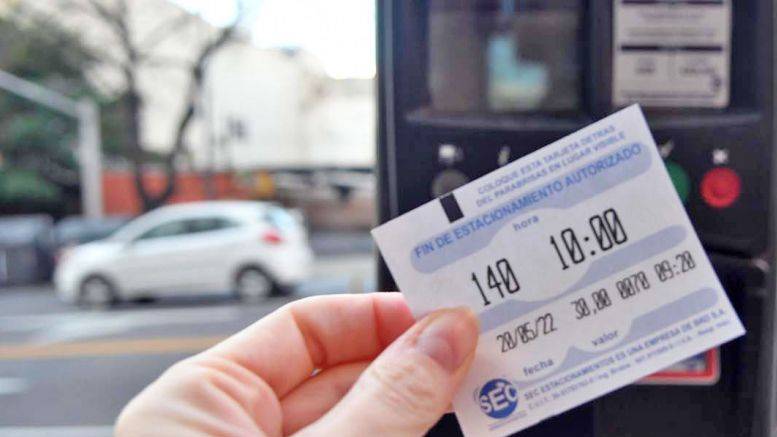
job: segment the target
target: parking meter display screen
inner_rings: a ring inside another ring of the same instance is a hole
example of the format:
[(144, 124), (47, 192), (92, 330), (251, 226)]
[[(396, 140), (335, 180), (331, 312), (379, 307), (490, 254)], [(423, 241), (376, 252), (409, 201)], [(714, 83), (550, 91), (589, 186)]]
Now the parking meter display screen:
[(428, 70), (432, 109), (447, 112), (484, 112), (565, 111), (579, 109), (581, 102), (581, 24), (583, 8), (582, 0), (430, 0), (428, 46), (429, 52)]

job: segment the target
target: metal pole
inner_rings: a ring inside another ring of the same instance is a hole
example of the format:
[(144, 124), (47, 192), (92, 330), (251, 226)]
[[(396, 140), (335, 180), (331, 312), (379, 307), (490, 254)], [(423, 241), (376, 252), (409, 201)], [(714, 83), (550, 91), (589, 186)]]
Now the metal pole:
[(81, 187), (82, 209), (85, 216), (91, 218), (101, 218), (103, 214), (102, 177), (101, 146), (100, 142), (101, 136), (99, 109), (96, 103), (88, 99), (83, 99), (78, 103), (79, 121), (79, 160), (81, 172)]
[(0, 88), (14, 94), (42, 105), (59, 112), (63, 113), (72, 117), (79, 117), (78, 103), (71, 99), (56, 92), (34, 83), (24, 80), (4, 71), (0, 70)]
[(78, 151), (81, 174), (81, 185), (82, 207), (85, 216), (93, 218), (103, 217), (101, 135), (99, 109), (96, 103), (88, 99), (76, 101), (44, 87), (17, 77), (0, 69), (0, 88), (16, 95), (77, 119), (79, 124), (79, 146)]

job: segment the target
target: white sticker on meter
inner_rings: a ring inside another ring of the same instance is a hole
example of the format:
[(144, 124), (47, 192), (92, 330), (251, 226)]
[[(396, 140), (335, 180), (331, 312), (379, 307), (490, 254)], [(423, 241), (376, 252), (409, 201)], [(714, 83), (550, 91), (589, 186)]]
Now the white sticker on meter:
[(636, 104), (480, 178), (373, 230), (373, 235), (401, 291), (417, 317), (443, 307), (468, 306), (478, 315), (481, 331), (473, 365), (454, 400), (454, 408), (466, 436), (495, 436), (513, 433), (742, 335), (744, 330), (716, 276), (672, 184), (641, 111)]
[(732, 19), (731, 0), (614, 0), (613, 55), (613, 104), (620, 105), (635, 103), (655, 107), (710, 107), (719, 108), (728, 106), (730, 95), (730, 79)]

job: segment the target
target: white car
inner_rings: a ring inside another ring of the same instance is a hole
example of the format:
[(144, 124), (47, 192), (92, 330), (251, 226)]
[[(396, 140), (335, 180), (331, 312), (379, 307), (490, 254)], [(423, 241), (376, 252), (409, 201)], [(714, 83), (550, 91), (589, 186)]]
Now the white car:
[(216, 201), (183, 204), (163, 207), (146, 214), (130, 222), (107, 239), (75, 247), (63, 255), (56, 269), (54, 280), (58, 294), (64, 301), (93, 306), (105, 306), (124, 299), (218, 292), (231, 292), (246, 300), (259, 300), (299, 282), (307, 276), (312, 262), (312, 252), (302, 220), (280, 207), (268, 203), (236, 201)]

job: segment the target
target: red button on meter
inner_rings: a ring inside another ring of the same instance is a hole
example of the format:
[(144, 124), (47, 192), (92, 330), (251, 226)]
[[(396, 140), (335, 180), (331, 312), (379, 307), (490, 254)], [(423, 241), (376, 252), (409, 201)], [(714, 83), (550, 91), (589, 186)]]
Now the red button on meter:
[(702, 197), (707, 204), (715, 208), (725, 208), (730, 206), (740, 197), (741, 191), (741, 179), (735, 171), (727, 167), (717, 167), (707, 172), (703, 177), (700, 188)]

